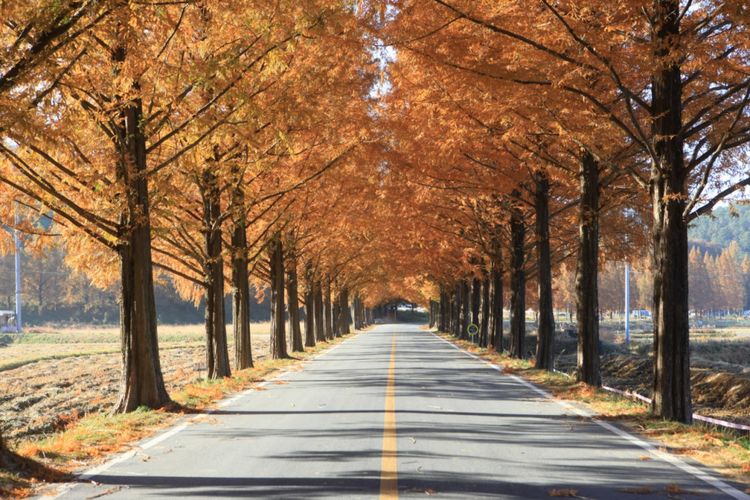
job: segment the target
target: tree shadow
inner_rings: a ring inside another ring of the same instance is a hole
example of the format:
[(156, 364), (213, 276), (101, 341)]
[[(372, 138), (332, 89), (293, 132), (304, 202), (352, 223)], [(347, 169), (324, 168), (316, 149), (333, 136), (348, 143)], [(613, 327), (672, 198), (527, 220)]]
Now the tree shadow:
[(3, 447), (0, 451), (0, 498), (12, 498), (17, 497), (20, 491), (27, 490), (40, 483), (59, 483), (73, 480), (73, 475), (27, 457), (22, 456)]

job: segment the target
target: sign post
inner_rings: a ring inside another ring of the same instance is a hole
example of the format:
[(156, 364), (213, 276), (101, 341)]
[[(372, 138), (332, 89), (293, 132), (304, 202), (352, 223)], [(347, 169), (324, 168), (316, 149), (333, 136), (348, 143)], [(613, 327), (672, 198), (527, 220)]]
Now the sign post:
[(625, 341), (626, 347), (629, 347), (630, 341), (630, 269), (629, 262), (626, 262), (625, 265), (625, 309)]
[(22, 328), (22, 286), (21, 255), (22, 245), (19, 235), (19, 231), (17, 228), (20, 222), (17, 204), (15, 210), (15, 218), (14, 218), (16, 227), (13, 229), (13, 233), (15, 250), (14, 262), (15, 272), (15, 308), (16, 316), (15, 320), (16, 324), (16, 332), (21, 334)]

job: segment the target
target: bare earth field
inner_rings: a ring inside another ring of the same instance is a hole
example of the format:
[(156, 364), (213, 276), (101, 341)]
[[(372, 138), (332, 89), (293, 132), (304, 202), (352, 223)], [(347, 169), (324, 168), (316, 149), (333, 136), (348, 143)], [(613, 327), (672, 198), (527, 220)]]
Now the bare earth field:
[[(750, 425), (750, 327), (711, 328), (696, 329), (691, 332), (691, 376), (694, 411), (699, 414)], [(601, 362), (602, 376), (604, 384), (623, 390), (633, 391), (651, 398), (651, 391), (653, 363), (651, 352), (650, 332), (637, 332), (633, 337), (634, 342), (629, 352), (622, 344), (622, 335), (602, 327), (603, 350)], [(571, 374), (575, 368), (575, 340), (562, 340), (561, 348), (566, 350), (557, 359), (557, 368)]]
[[(0, 347), (0, 421), (3, 436), (11, 440), (33, 437), (42, 437), (61, 428), (68, 422), (88, 413), (105, 410), (116, 402), (120, 375), (119, 333), (116, 328), (67, 328), (63, 329), (40, 329), (28, 332), (11, 344)], [(205, 354), (202, 325), (159, 326), (161, 362), (167, 389), (172, 392), (205, 375)], [(269, 323), (252, 324), (254, 360), (268, 356)], [(231, 354), (233, 348), (231, 326), (228, 332)]]

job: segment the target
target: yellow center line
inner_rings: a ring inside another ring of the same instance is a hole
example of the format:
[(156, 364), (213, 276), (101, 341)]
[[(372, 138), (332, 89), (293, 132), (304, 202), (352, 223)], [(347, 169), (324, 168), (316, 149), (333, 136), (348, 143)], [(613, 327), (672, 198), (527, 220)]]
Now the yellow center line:
[(394, 335), (392, 339), (390, 362), (389, 361), (387, 384), (385, 396), (384, 425), (382, 451), (380, 483), (380, 499), (398, 499), (397, 460), (397, 447), (395, 401), (395, 371), (396, 349), (396, 336)]

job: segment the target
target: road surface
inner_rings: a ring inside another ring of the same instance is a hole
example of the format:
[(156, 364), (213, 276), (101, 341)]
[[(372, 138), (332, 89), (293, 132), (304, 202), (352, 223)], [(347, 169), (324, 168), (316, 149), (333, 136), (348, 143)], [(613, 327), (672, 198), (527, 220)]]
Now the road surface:
[[(654, 456), (633, 441), (573, 412), (513, 377), (506, 376), (415, 325), (382, 325), (351, 339), (259, 391), (243, 393), (218, 410), (145, 443), (133, 456), (102, 467), (63, 494), (64, 498), (210, 498), (233, 497), (283, 498), (380, 498), (436, 496), (440, 498), (547, 498), (556, 494), (600, 499), (637, 498), (647, 492), (646, 498), (667, 498), (669, 492), (682, 492), (692, 498), (743, 498), (743, 494), (720, 482), (723, 492), (685, 470), (684, 463), (673, 464)], [(693, 464), (686, 467), (699, 475), (708, 473)]]

